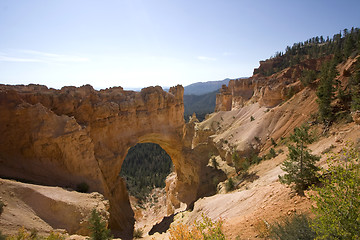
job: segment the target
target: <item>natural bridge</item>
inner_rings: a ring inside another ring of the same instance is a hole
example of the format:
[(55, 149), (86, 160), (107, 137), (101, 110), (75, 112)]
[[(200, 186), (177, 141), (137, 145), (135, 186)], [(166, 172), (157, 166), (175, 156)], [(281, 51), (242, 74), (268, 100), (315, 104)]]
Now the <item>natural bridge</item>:
[(169, 154), (175, 167), (176, 179), (168, 187), (168, 213), (179, 207), (181, 202), (190, 206), (196, 199), (209, 193), (213, 186), (201, 178), (210, 170), (206, 166), (210, 151), (217, 150), (205, 141), (199, 144), (199, 139), (193, 141), (195, 133), (193, 123), (184, 124), (183, 86), (171, 87), (168, 93), (160, 87), (151, 87), (143, 89), (139, 92), (125, 91), (120, 87), (97, 91), (88, 85), (80, 87), (64, 87), (60, 90), (50, 89), (40, 85), (16, 86), (0, 85), (0, 164), (0, 177), (14, 178), (41, 184), (75, 188), (79, 183), (86, 182), (90, 187), (90, 191), (99, 191), (110, 201), (110, 226), (114, 233), (132, 233), (134, 222), (133, 212), (130, 206), (125, 182), (119, 176), (122, 164), (129, 148), (138, 143), (150, 142), (158, 144)]

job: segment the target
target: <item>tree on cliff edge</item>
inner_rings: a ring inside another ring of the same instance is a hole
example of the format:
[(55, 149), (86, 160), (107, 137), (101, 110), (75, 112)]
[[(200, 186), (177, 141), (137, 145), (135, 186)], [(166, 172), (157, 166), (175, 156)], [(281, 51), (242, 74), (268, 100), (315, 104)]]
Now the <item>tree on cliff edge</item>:
[(102, 219), (100, 215), (94, 208), (89, 219), (89, 224), (90, 224), (89, 228), (91, 232), (90, 239), (91, 240), (111, 240), (112, 238), (111, 234), (109, 229), (107, 229), (106, 222), (102, 220)]
[(303, 194), (303, 191), (313, 184), (317, 180), (316, 174), (319, 169), (314, 165), (320, 158), (317, 156), (311, 154), (307, 148), (306, 144), (312, 143), (314, 139), (308, 132), (310, 126), (306, 125), (302, 125), (302, 126), (294, 129), (294, 133), (290, 135), (290, 140), (296, 144), (294, 145), (289, 145), (288, 148), (289, 152), (287, 156), (287, 160), (284, 161), (281, 167), (282, 170), (286, 172), (286, 174), (279, 177), (280, 182), (284, 184), (291, 185), (294, 190), (299, 194)]

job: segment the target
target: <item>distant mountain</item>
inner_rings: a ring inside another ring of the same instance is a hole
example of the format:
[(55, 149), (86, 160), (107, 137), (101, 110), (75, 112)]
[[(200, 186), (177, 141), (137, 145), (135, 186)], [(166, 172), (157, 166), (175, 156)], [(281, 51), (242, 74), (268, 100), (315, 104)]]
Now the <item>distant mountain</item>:
[(217, 90), (212, 92), (201, 95), (184, 95), (184, 117), (187, 122), (190, 116), (195, 112), (197, 116), (197, 118), (201, 121), (204, 119), (206, 114), (214, 112), (216, 101), (216, 95), (219, 91), (217, 88)]
[(227, 79), (216, 81), (200, 82), (194, 83), (184, 87), (184, 95), (202, 95), (208, 93), (213, 92), (221, 88), (222, 85), (225, 84), (227, 85), (230, 80), (228, 77)]

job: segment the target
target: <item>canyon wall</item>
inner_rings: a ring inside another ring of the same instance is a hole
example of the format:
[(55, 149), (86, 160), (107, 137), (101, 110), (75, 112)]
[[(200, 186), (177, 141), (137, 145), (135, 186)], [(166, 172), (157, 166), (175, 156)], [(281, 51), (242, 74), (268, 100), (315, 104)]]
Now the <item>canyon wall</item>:
[(254, 70), (254, 75), (250, 78), (230, 80), (228, 86), (223, 85), (219, 94), (217, 94), (215, 112), (222, 111), (229, 111), (233, 109), (238, 109), (242, 107), (246, 104), (257, 102), (262, 106), (271, 108), (292, 97), (292, 96), (303, 88), (299, 80), (301, 74), (304, 69), (319, 71), (323, 62), (331, 58), (328, 56), (317, 59), (309, 59), (302, 62), (301, 63), (283, 70), (270, 76), (265, 76), (261, 73), (270, 71), (277, 62), (276, 58), (265, 61), (260, 61), (260, 67)]
[(41, 85), (16, 86), (0, 85), (0, 133), (2, 137), (0, 141), (0, 176), (24, 180), (42, 184), (75, 188), (79, 183), (86, 182), (90, 187), (90, 191), (97, 191), (104, 194), (110, 202), (110, 226), (114, 233), (131, 234), (134, 222), (133, 213), (129, 203), (125, 182), (119, 175), (123, 161), (129, 148), (138, 143), (150, 142), (159, 144), (170, 156), (175, 167), (175, 178), (168, 193), (170, 201), (169, 212), (173, 211), (183, 202), (189, 206), (200, 196), (204, 195), (199, 186), (202, 166), (207, 164), (208, 154), (203, 153), (209, 149), (205, 143), (194, 148), (191, 143), (193, 132), (184, 124), (183, 87), (179, 85), (171, 88), (168, 92), (163, 91), (161, 87), (151, 87), (143, 89), (139, 92), (125, 91), (119, 87), (96, 91), (89, 85), (78, 88), (74, 87), (64, 87), (60, 90), (50, 89)]

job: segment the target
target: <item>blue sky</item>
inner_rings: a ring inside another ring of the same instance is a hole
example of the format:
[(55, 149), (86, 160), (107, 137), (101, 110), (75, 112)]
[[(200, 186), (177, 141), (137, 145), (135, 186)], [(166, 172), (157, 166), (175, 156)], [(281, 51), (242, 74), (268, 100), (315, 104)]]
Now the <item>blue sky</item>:
[(120, 86), (127, 88), (153, 86), (151, 85), (170, 86), (178, 84), (186, 85), (196, 82), (250, 76), (260, 60), (268, 58), (277, 51), (282, 51), (289, 45), (316, 36), (332, 36), (345, 28), (360, 27), (360, 1), (308, 0), (298, 1), (284, 0), (145, 0), (0, 0), (0, 84), (26, 84), (33, 83), (42, 84), (55, 88), (71, 85), (78, 86), (90, 84), (97, 88)]

